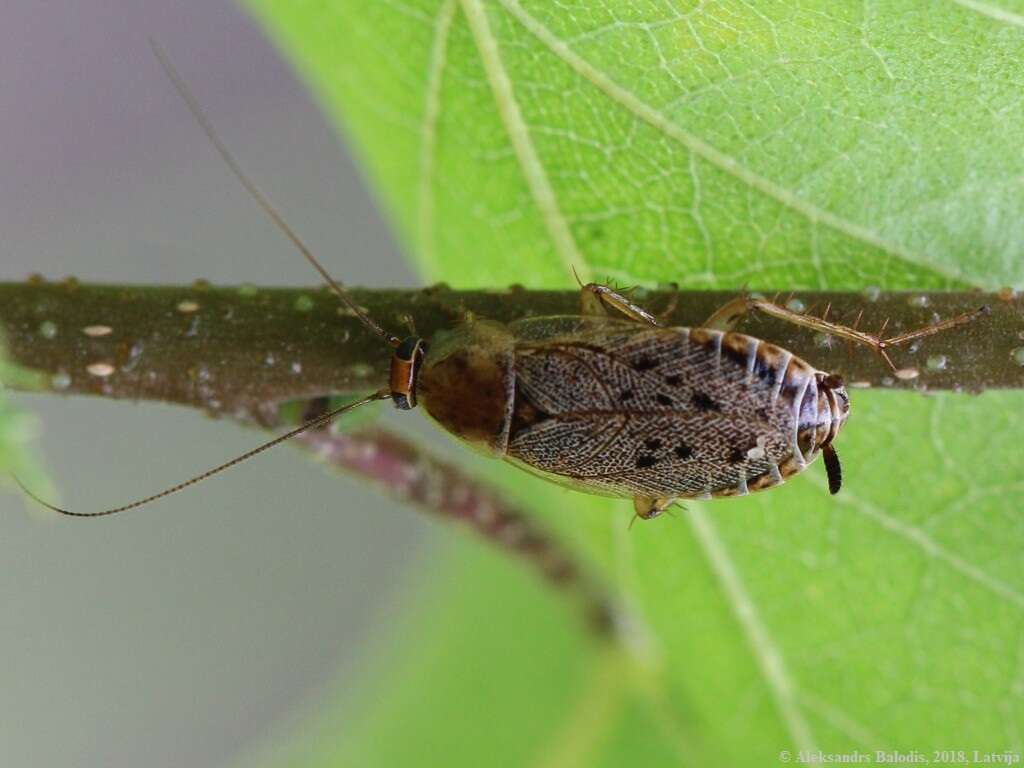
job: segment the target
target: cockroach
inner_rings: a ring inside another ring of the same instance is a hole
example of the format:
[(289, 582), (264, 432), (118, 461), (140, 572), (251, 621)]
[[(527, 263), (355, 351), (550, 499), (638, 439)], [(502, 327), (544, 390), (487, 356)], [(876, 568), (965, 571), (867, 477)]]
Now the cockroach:
[(740, 295), (697, 327), (665, 327), (656, 316), (606, 285), (581, 284), (580, 314), (530, 318), (504, 324), (470, 316), (430, 339), (390, 334), (365, 312), (332, 277), (238, 164), (163, 52), (154, 45), (157, 58), (203, 131), (241, 184), (359, 321), (394, 349), (388, 386), (359, 400), (324, 413), (246, 453), (168, 489), (127, 504), (96, 512), (70, 512), (27, 494), (55, 512), (78, 517), (99, 517), (134, 509), (198, 483), (307, 430), (320, 427), (354, 408), (389, 398), (399, 410), (411, 410), (420, 404), (439, 425), (465, 442), (545, 478), (587, 493), (632, 498), (637, 518), (653, 519), (677, 500), (737, 496), (778, 485), (822, 455), (831, 494), (840, 491), (842, 470), (834, 442), (850, 414), (850, 400), (840, 377), (817, 369), (786, 349), (731, 329), (744, 314), (755, 311), (870, 347), (894, 369), (888, 349), (965, 324), (986, 311), (986, 307), (886, 339), (820, 318), (795, 312), (761, 298)]

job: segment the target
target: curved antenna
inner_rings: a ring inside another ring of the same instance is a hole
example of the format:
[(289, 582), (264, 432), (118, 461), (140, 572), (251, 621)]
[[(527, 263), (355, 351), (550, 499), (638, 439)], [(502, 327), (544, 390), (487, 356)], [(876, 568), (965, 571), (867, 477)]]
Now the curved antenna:
[(380, 390), (372, 395), (330, 411), (304, 423), (300, 426), (222, 464), (159, 492), (123, 505), (97, 512), (77, 512), (58, 507), (41, 499), (29, 490), (25, 486), (15, 475), (11, 476), (24, 493), (41, 505), (52, 511), (63, 515), (75, 517), (101, 517), (132, 510), (176, 493), (222, 472), (275, 446), (307, 430), (327, 424), (336, 417), (346, 412), (378, 400), (384, 400), (391, 396), (388, 390)]
[(195, 119), (227, 166), (254, 200), (321, 276), (332, 291), (361, 322), (392, 346), (397, 346), (402, 340), (386, 331), (366, 314), (350, 296), (340, 283), (334, 280), (267, 198), (246, 174), (219, 136), (200, 105), (174, 67), (168, 56), (154, 39), (150, 38), (149, 42), (157, 60)]

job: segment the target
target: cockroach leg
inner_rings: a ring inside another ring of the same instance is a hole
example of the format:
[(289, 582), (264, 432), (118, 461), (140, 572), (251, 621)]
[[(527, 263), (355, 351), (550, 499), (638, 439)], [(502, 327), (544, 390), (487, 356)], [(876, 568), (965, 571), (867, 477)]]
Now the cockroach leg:
[(738, 321), (750, 311), (749, 300), (746, 295), (740, 295), (725, 304), (710, 316), (701, 327), (711, 330), (727, 331), (733, 329)]
[(985, 306), (923, 327), (887, 338), (882, 338), (885, 326), (875, 335), (819, 317), (793, 311), (770, 301), (748, 296), (741, 296), (729, 302), (710, 317), (704, 327), (727, 331), (745, 314), (754, 309), (772, 317), (825, 334), (834, 336), (869, 347), (881, 356), (892, 370), (896, 369), (886, 350), (907, 342), (936, 334), (970, 322), (989, 312), (989, 308)]
[(404, 313), (401, 318), (408, 331), (410, 336), (418, 336), (416, 329), (415, 320), (413, 316), (408, 313)]
[(825, 319), (794, 312), (788, 309), (760, 299), (747, 298), (748, 307), (772, 316), (812, 330), (840, 337), (866, 346), (872, 349), (882, 357), (891, 369), (895, 370), (895, 366), (887, 353), (888, 349), (905, 343), (909, 341), (933, 335), (970, 322), (989, 312), (989, 308), (986, 306), (894, 336), (886, 338), (880, 337), (886, 326), (876, 336)]
[(674, 281), (671, 285), (672, 292), (668, 303), (664, 309), (658, 313), (657, 318), (661, 324), (665, 324), (675, 312), (678, 306), (679, 300), (679, 286)]
[(606, 316), (610, 314), (609, 310), (613, 309), (631, 319), (657, 327), (661, 325), (660, 321), (653, 315), (621, 294), (604, 285), (592, 283), (582, 286), (580, 297), (581, 314), (585, 316)]
[(658, 498), (638, 496), (634, 498), (635, 515), (634, 519), (650, 520), (658, 516), (663, 512), (674, 502), (674, 498)]

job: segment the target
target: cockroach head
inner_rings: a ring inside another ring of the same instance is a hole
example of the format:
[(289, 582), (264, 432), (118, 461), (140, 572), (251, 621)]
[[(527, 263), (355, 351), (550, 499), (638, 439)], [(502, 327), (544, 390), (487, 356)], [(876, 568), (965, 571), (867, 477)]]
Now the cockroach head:
[(390, 377), (390, 390), (392, 399), (396, 407), (402, 410), (409, 410), (415, 407), (417, 403), (417, 389), (420, 367), (429, 346), (421, 337), (411, 336), (398, 343), (392, 358)]

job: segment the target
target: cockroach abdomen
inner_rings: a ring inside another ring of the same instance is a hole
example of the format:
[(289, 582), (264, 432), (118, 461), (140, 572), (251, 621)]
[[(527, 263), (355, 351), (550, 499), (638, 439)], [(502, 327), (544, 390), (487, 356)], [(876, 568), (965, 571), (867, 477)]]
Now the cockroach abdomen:
[(516, 396), (507, 457), (552, 479), (591, 492), (664, 500), (740, 495), (776, 484), (807, 466), (846, 418), (836, 419), (837, 392), (820, 382), (823, 374), (783, 349), (746, 335), (709, 329), (637, 328), (608, 318), (544, 337), (537, 329), (560, 325), (540, 318), (517, 325), (516, 358)]

